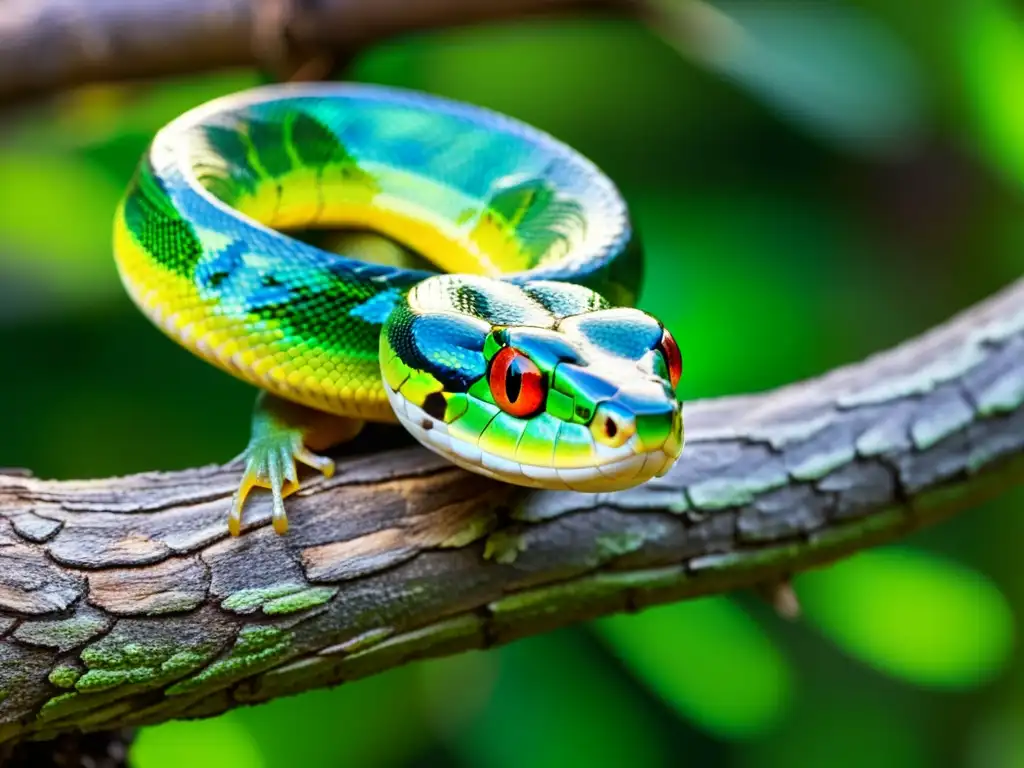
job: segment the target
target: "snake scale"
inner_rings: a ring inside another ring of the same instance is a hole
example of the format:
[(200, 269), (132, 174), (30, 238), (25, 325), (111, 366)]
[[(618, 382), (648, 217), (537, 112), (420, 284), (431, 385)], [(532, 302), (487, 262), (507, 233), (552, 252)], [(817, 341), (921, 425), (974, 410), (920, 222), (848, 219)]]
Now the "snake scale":
[[(355, 436), (366, 421), (399, 422), (425, 446), (466, 469), (517, 485), (591, 492), (625, 489), (667, 472), (684, 445), (681, 407), (675, 394), (682, 368), (679, 347), (663, 323), (633, 307), (642, 275), (642, 254), (621, 194), (602, 172), (573, 149), (535, 128), (491, 111), (426, 94), (360, 83), (266, 85), (215, 100), (178, 116), (155, 135), (114, 215), (114, 251), (119, 274), (134, 303), (167, 335), (201, 358), (259, 388), (244, 469), (227, 522), (232, 535), (241, 532), (243, 504), (254, 486), (272, 491), (274, 528), (287, 531), (284, 498), (299, 487), (296, 460), (330, 475), (334, 463), (315, 452)], [(319, 228), (367, 231), (388, 237), (424, 259), (435, 269), (371, 262), (318, 248), (295, 233)]]

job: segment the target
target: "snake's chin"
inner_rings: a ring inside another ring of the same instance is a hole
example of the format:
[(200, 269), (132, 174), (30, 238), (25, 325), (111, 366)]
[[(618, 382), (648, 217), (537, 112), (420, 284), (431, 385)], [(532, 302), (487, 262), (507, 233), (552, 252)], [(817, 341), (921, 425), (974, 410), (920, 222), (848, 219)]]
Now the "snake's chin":
[(616, 449), (598, 446), (601, 463), (581, 468), (560, 468), (523, 464), (481, 450), (478, 446), (451, 435), (445, 422), (433, 417), (389, 387), (385, 387), (393, 410), (400, 423), (425, 447), (464, 469), (508, 483), (528, 487), (593, 493), (608, 492), (630, 488), (667, 473), (680, 455), (681, 445), (641, 453), (636, 436)]

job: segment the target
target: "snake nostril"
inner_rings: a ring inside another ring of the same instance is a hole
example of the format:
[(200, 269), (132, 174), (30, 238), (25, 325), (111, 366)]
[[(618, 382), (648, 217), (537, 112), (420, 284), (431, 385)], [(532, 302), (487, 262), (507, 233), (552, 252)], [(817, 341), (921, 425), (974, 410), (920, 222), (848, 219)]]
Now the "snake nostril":
[(607, 402), (599, 405), (591, 423), (591, 430), (596, 440), (602, 444), (614, 448), (622, 445), (629, 440), (635, 431), (635, 427), (632, 414), (627, 410), (615, 403)]

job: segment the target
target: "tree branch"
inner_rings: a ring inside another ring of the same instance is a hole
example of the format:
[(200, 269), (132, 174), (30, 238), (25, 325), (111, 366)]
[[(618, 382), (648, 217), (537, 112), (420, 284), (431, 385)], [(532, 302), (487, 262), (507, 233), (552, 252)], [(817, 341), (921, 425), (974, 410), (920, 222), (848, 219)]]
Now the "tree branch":
[(458, 470), (418, 447), (343, 460), (334, 479), (312, 478), (289, 503), (293, 530), (284, 538), (272, 533), (267, 496), (258, 494), (249, 507), (247, 533), (235, 540), (226, 535), (225, 518), (239, 469), (236, 465), (90, 481), (53, 482), (14, 476), (0, 478), (0, 740), (154, 723), (176, 716), (212, 715), (234, 706), (373, 674), (409, 660), (487, 647), (591, 617), (697, 595), (780, 582), (791, 573), (898, 536), (973, 504), (1024, 478), (1024, 280), (916, 340), (860, 363), (765, 394), (690, 403), (686, 406), (687, 448), (668, 476), (627, 492), (597, 495), (556, 492), (526, 492)]
[(280, 58), (326, 51), (343, 57), (396, 34), (515, 18), (598, 10), (635, 10), (638, 0), (419, 0), (317, 0), (177, 0), (171, 3), (160, 0), (90, 0), (7, 0), (0, 18), (0, 101), (19, 99), (87, 83), (181, 74), (219, 68), (264, 66), (274, 70), (287, 64)]

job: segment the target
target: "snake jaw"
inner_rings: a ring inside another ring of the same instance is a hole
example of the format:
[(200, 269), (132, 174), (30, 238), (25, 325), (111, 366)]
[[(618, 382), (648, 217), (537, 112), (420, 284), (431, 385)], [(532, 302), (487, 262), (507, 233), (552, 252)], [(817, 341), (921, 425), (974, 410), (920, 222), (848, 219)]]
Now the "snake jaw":
[(425, 447), (463, 468), (508, 483), (527, 487), (588, 492), (609, 492), (633, 487), (668, 471), (675, 462), (681, 451), (681, 420), (676, 407), (672, 429), (658, 446), (645, 445), (639, 434), (635, 434), (619, 446), (611, 446), (592, 439), (590, 461), (560, 467), (553, 445), (551, 466), (517, 461), (480, 447), (479, 443), (464, 439), (453, 426), (431, 416), (399, 392), (387, 387), (387, 393), (395, 414), (402, 425)]

